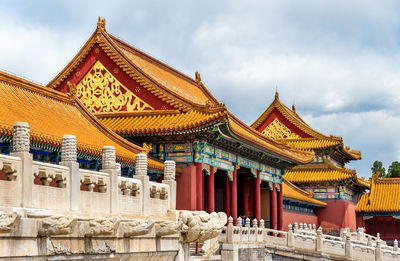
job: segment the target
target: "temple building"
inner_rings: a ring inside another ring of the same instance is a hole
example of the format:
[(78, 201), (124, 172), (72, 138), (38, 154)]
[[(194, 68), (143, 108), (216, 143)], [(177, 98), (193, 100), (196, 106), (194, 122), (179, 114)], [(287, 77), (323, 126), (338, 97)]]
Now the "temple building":
[(363, 195), (357, 205), (356, 211), (361, 214), (366, 228), (366, 233), (376, 236), (378, 232), (381, 238), (391, 244), (393, 244), (393, 241), (400, 238), (400, 178), (379, 178), (379, 173), (375, 173), (372, 178), (370, 192)]
[(361, 153), (344, 146), (342, 138), (338, 137), (325, 135), (315, 130), (310, 126), (297, 114), (294, 105), (292, 111), (280, 101), (277, 92), (274, 100), (270, 105), (251, 126), (253, 128), (267, 137), (288, 145), (300, 150), (309, 151), (313, 151), (315, 155), (314, 161), (308, 164), (292, 168), (285, 173), (283, 178), (306, 191), (312, 193), (313, 198), (326, 203), (326, 207), (316, 209), (315, 212), (318, 217), (318, 226), (322, 226), (326, 231), (330, 231), (334, 234), (338, 234), (342, 228), (348, 227), (353, 231), (357, 228), (357, 219), (360, 226), (361, 224), (361, 218), (356, 216), (355, 208), (358, 201), (363, 192), (369, 188), (369, 182), (363, 179), (358, 178), (355, 170), (350, 170), (345, 167), (346, 163), (352, 160), (357, 160), (361, 159)]
[[(283, 214), (282, 175), (286, 169), (302, 164), (308, 163), (314, 159), (314, 152), (295, 149), (285, 144), (268, 138), (251, 128), (236, 117), (206, 89), (197, 71), (193, 79), (120, 40), (106, 31), (104, 19), (100, 19), (94, 32), (82, 48), (72, 60), (47, 86), (67, 94), (69, 84), (75, 88), (81, 103), (107, 127), (127, 140), (151, 148), (149, 155), (161, 161), (172, 159), (178, 163), (177, 192), (177, 209), (217, 211), (224, 211), (235, 219), (240, 215), (262, 219), (273, 228), (283, 228)], [(126, 167), (123, 175), (134, 175), (135, 169)]]

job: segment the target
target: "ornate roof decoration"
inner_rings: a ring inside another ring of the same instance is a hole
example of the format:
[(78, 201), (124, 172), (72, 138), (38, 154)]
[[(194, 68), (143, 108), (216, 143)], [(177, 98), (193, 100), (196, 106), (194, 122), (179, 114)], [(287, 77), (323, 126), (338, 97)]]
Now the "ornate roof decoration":
[[(15, 122), (20, 121), (24, 121), (29, 123), (31, 130), (31, 141), (58, 147), (61, 146), (61, 139), (63, 135), (68, 134), (76, 135), (78, 142), (77, 148), (79, 152), (90, 154), (94, 156), (101, 156), (102, 147), (106, 145), (110, 145), (115, 147), (118, 161), (134, 164), (136, 153), (140, 152), (142, 148), (127, 141), (107, 128), (82, 105), (78, 99), (71, 101), (75, 88), (72, 84), (68, 85), (69, 90), (67, 94), (62, 93), (40, 85), (19, 78), (0, 71), (0, 108), (0, 134), (7, 136), (12, 136), (12, 128)], [(150, 158), (149, 163), (150, 168), (161, 170), (163, 169), (163, 164)]]
[(375, 173), (372, 177), (371, 184), (371, 188), (369, 193), (363, 194), (357, 205), (356, 210), (358, 212), (372, 213), (377, 212), (391, 213), (396, 212), (400, 212), (400, 178), (379, 178), (379, 173)]
[(299, 188), (290, 182), (286, 180), (282, 183), (283, 193), (283, 197), (286, 198), (299, 201), (304, 202), (320, 207), (324, 207), (328, 204), (327, 203), (317, 200), (313, 198), (313, 193), (311, 192), (307, 192)]
[(293, 132), (280, 121), (278, 120), (280, 119), (275, 118), (262, 132), (264, 135), (272, 139), (278, 140), (283, 139), (296, 139), (300, 138), (297, 134)]
[(103, 112), (116, 112), (124, 109), (127, 111), (133, 111), (152, 110), (153, 108), (125, 87), (102, 65), (100, 61), (97, 61), (89, 71), (77, 85), (77, 95), (79, 99), (92, 113)]

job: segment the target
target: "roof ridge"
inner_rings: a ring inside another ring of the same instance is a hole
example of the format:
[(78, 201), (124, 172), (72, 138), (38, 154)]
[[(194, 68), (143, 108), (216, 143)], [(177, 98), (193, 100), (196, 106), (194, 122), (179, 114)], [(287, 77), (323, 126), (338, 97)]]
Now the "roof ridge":
[[(163, 62), (141, 50), (129, 44), (115, 36), (107, 32), (105, 32), (112, 42), (117, 42), (118, 48), (126, 49), (124, 50), (133, 52), (132, 51), (136, 54), (140, 55), (140, 57), (151, 63), (155, 64), (162, 67), (165, 70), (181, 79), (186, 81), (196, 87), (201, 91), (205, 92), (208, 99), (215, 103), (219, 103), (217, 99), (213, 96), (205, 86), (201, 80), (200, 74), (196, 70), (195, 74), (196, 78), (195, 79), (183, 73), (169, 65)], [(146, 73), (144, 73), (147, 77), (152, 78)], [(124, 45), (122, 46), (118, 45), (118, 43)], [(186, 100), (186, 98), (182, 97), (180, 98)], [(190, 103), (194, 103), (192, 102), (189, 100)], [(128, 58), (128, 62), (130, 62)]]
[(143, 51), (138, 48), (131, 45), (108, 32), (106, 33), (111, 37), (113, 41), (116, 41), (123, 45), (125, 45), (121, 48), (126, 48), (129, 50), (127, 51), (132, 50), (137, 53), (142, 57), (150, 62), (154, 62), (160, 65), (169, 71), (175, 74), (185, 80), (190, 82), (197, 86), (196, 84), (197, 84), (196, 80), (189, 76), (183, 73), (164, 62)]
[(74, 103), (70, 94), (66, 94), (55, 90), (50, 88), (30, 81), (14, 75), (5, 72), (0, 70), (0, 81), (2, 81), (9, 84), (13, 84), (15, 86), (19, 88), (22, 88), (28, 91), (36, 93), (53, 99), (72, 104)]

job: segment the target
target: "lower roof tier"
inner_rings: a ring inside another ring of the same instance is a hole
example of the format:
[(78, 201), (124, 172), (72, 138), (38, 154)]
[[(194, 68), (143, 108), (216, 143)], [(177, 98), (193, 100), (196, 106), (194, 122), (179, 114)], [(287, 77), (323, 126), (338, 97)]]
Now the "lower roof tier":
[(313, 198), (311, 193), (304, 191), (288, 181), (284, 181), (282, 184), (283, 196), (285, 198), (297, 201), (303, 202), (319, 207), (323, 207), (327, 205), (327, 203), (318, 200)]
[(318, 164), (314, 163), (295, 167), (287, 171), (284, 176), (284, 179), (297, 184), (314, 184), (326, 182), (353, 182), (361, 187), (368, 188), (370, 185), (368, 181), (362, 178), (358, 178), (355, 170), (351, 170), (344, 168), (338, 167), (328, 163), (324, 163)]

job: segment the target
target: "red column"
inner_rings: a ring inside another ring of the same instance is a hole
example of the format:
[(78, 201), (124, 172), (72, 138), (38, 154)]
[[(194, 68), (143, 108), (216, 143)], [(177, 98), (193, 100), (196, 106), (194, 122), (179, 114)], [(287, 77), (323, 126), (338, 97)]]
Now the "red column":
[(214, 190), (214, 166), (210, 166), (210, 173), (208, 177), (207, 175), (207, 209), (208, 213), (214, 212), (215, 210), (215, 204), (214, 199), (215, 201)]
[(199, 210), (204, 210), (203, 201), (203, 190), (202, 167), (202, 163), (195, 162), (196, 170), (196, 209)]
[(247, 176), (244, 176), (243, 185), (243, 209), (244, 215), (248, 217), (249, 215), (249, 191), (248, 180)]
[(378, 230), (377, 219), (378, 218), (374, 217), (375, 225), (375, 236), (377, 236)]
[(233, 224), (236, 225), (237, 225), (237, 219), (238, 215), (237, 210), (237, 170), (236, 165), (234, 162), (233, 180), (230, 184), (231, 186), (231, 215), (233, 218)]
[(395, 238), (395, 220), (396, 219), (392, 218), (392, 237)]
[(261, 217), (261, 211), (260, 192), (260, 173), (258, 169), (257, 172), (257, 177), (254, 181), (254, 215), (257, 220), (260, 221)]
[(230, 207), (230, 183), (228, 175), (225, 176), (224, 193), (224, 212), (227, 214), (228, 218), (231, 214)]
[(271, 229), (277, 229), (276, 214), (277, 210), (276, 201), (276, 194), (275, 185), (276, 184), (272, 183), (272, 189), (270, 192), (270, 225)]
[(277, 199), (278, 209), (278, 214), (277, 212), (278, 220), (278, 230), (282, 230), (283, 228), (283, 196), (282, 185), (278, 185), (280, 188), (280, 192), (279, 190)]

